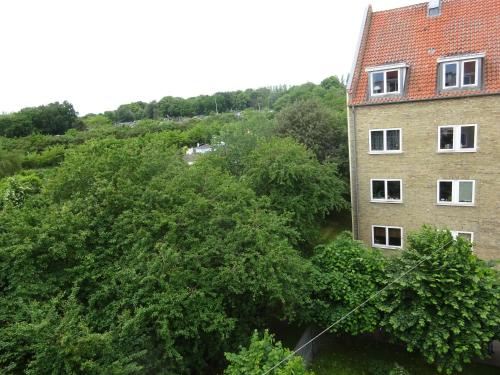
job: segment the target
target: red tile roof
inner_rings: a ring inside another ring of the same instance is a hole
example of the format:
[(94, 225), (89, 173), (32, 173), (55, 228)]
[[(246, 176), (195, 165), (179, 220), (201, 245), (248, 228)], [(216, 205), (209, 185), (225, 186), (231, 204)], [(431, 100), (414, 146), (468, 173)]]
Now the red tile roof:
[[(349, 93), (349, 105), (355, 105), (371, 103), (430, 99), (451, 96), (465, 96), (480, 94), (500, 93), (500, 0), (441, 0), (441, 15), (432, 17), (427, 17), (427, 3), (420, 4), (384, 11), (369, 13)], [(485, 53), (484, 63), (483, 86), (477, 90), (437, 92), (437, 58), (470, 53)], [(405, 93), (400, 97), (368, 99), (368, 73), (364, 70), (368, 67), (377, 66), (405, 61), (409, 66)]]

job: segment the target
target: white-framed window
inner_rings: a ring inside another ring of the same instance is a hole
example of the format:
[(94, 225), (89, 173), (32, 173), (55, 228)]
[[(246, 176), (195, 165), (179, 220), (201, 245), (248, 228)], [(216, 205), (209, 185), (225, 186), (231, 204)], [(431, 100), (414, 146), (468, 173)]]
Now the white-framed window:
[(369, 135), (369, 145), (370, 153), (376, 154), (383, 153), (398, 153), (402, 152), (402, 128), (391, 128), (389, 129), (376, 129), (370, 130)]
[(473, 55), (469, 55), (446, 58), (438, 59), (438, 63), (440, 63), (441, 86), (442, 90), (479, 87), (480, 79), (480, 70), (482, 65), (481, 60), (484, 56), (484, 54), (475, 54)]
[(463, 231), (451, 231), (452, 236), (455, 240), (460, 237), (461, 238), (463, 238), (471, 243), (473, 243), (474, 238), (474, 234), (473, 232)]
[(475, 180), (437, 180), (437, 204), (444, 205), (461, 205), (470, 206), (474, 205), (475, 197)]
[(372, 96), (384, 95), (389, 94), (400, 94), (401, 90), (400, 69), (394, 69), (390, 70), (377, 71), (371, 72), (371, 80), (370, 78), (371, 85), (370, 87)]
[(461, 63), (461, 87), (477, 86), (478, 84), (479, 64), (479, 60), (462, 60)]
[(447, 89), (454, 88), (458, 88), (459, 76), (458, 62), (451, 62), (449, 63), (443, 63), (443, 88)]
[(402, 179), (370, 179), (371, 193), (371, 202), (390, 203), (402, 203)]
[(475, 152), (477, 144), (477, 124), (468, 124), (466, 125), (444, 125), (438, 127), (438, 152)]
[(372, 225), (372, 246), (380, 248), (390, 248), (401, 249), (403, 246), (403, 228), (401, 227), (386, 226), (376, 225)]

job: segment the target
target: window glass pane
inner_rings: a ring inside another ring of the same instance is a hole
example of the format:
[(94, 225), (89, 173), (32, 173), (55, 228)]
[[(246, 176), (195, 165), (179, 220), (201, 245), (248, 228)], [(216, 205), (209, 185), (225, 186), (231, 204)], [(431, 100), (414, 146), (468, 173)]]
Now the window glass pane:
[(439, 201), (442, 202), (451, 202), (452, 200), (452, 183), (451, 181), (447, 181), (445, 182), (441, 181), (440, 183), (439, 181)]
[(388, 229), (389, 235), (389, 241), (388, 245), (395, 246), (401, 246), (401, 229), (397, 228), (390, 228)]
[(373, 181), (372, 182), (372, 198), (375, 199), (385, 199), (385, 182), (380, 180), (375, 180)]
[(472, 234), (470, 233), (458, 232), (456, 236), (464, 239), (470, 242), (472, 242)]
[(461, 129), (461, 148), (465, 149), (470, 148), (474, 148), (475, 134), (475, 127), (473, 126), (462, 126)]
[(394, 200), (400, 200), (401, 198), (401, 185), (400, 181), (388, 181), (387, 184), (387, 199)]
[(397, 92), (399, 89), (399, 72), (400, 71), (396, 70), (394, 71), (390, 71), (386, 72), (387, 88), (387, 92)]
[(453, 128), (451, 127), (448, 127), (444, 128), (440, 128), (440, 149), (453, 149)]
[(400, 144), (399, 140), (400, 136), (400, 131), (398, 130), (389, 130), (386, 132), (387, 140), (387, 150), (400, 150)]
[(451, 64), (445, 64), (445, 69), (444, 67), (445, 73), (445, 87), (452, 87), (457, 85), (457, 66), (456, 62)]
[(385, 245), (387, 244), (386, 239), (386, 228), (384, 227), (375, 227), (373, 228), (374, 234), (374, 244), (378, 244)]
[(384, 147), (383, 144), (383, 131), (371, 131), (371, 150), (374, 151), (383, 151)]
[(372, 73), (372, 93), (377, 94), (384, 93), (384, 73), (382, 72), (378, 72), (376, 73)]
[(471, 181), (460, 181), (459, 184), (459, 202), (464, 203), (470, 203), (472, 202), (473, 194), (473, 182)]
[(476, 68), (476, 61), (468, 61), (463, 64), (463, 84), (466, 85), (475, 85), (476, 83), (476, 72), (475, 74)]

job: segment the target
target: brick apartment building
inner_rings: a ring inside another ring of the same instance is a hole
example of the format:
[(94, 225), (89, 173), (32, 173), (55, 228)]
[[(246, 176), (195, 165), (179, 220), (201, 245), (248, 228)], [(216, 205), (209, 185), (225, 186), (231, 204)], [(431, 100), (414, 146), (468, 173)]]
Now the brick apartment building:
[(348, 108), (352, 206), (354, 237), (373, 247), (404, 249), (406, 234), (428, 224), (452, 231), (453, 236), (462, 236), (473, 242), (473, 251), (483, 259), (500, 259), (500, 0), (434, 0), (429, 2), (375, 13), (369, 6), (364, 19), (359, 45), (348, 87)]

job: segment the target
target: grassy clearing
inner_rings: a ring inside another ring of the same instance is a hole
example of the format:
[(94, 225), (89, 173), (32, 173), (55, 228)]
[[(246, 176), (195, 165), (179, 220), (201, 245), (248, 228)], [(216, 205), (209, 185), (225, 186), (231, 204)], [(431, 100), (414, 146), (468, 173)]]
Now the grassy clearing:
[[(409, 353), (403, 348), (392, 344), (375, 341), (373, 339), (364, 337), (343, 337), (341, 338), (329, 338), (316, 357), (312, 365), (312, 369), (316, 375), (369, 375), (382, 374), (386, 373), (384, 369), (391, 368), (396, 363), (404, 367), (413, 375), (433, 375), (438, 374), (436, 368), (428, 364), (417, 353)], [(500, 373), (499, 369), (491, 366), (480, 364), (472, 364), (465, 367), (461, 374), (466, 375), (496, 375)]]

